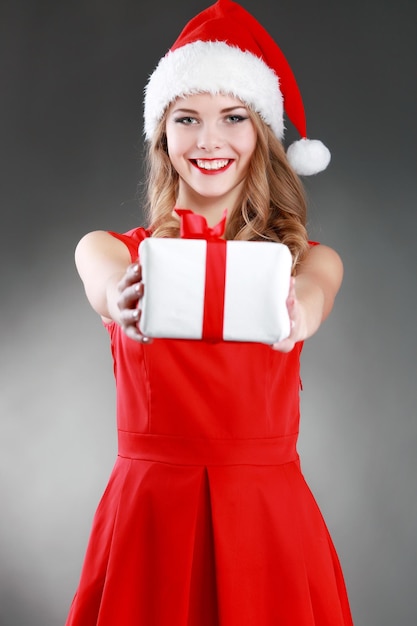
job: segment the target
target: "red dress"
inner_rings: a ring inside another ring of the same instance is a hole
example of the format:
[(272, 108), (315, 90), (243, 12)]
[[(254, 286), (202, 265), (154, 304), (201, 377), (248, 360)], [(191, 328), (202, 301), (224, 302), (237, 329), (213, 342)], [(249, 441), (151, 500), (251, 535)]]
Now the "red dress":
[[(296, 446), (299, 423), (299, 358), (302, 344), (286, 355), (261, 344), (167, 340), (155, 340), (146, 346), (128, 339), (117, 324), (108, 324), (117, 386), (118, 457), (95, 516), (78, 589), (71, 607), (66, 626), (352, 626), (352, 621), (342, 573), (327, 527), (301, 472)], [(135, 261), (138, 243), (147, 235), (142, 228), (117, 237), (126, 243)]]

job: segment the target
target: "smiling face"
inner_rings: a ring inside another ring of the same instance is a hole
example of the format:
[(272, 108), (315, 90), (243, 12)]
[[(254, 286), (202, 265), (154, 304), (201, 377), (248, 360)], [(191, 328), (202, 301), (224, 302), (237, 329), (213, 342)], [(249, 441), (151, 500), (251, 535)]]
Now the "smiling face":
[(204, 214), (211, 225), (219, 220), (224, 209), (232, 210), (239, 198), (256, 144), (257, 134), (246, 107), (241, 101), (231, 96), (204, 93), (177, 99), (169, 108), (166, 120), (166, 132), (168, 153), (173, 166), (179, 175), (179, 188), (176, 206), (191, 209), (196, 212)]

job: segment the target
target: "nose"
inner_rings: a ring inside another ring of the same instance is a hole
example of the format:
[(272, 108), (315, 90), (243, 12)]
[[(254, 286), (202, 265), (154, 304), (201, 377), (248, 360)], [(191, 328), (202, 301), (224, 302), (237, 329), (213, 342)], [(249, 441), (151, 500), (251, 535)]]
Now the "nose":
[(211, 151), (221, 148), (223, 144), (223, 140), (221, 134), (219, 130), (215, 124), (203, 124), (199, 130), (199, 134), (197, 140), (197, 147), (202, 150)]

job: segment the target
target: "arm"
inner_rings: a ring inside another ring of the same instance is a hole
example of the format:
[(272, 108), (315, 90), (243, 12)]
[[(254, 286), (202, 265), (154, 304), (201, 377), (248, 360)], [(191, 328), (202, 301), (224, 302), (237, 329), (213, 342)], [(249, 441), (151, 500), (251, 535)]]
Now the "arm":
[(343, 274), (343, 266), (339, 255), (333, 250), (327, 246), (319, 245), (310, 249), (300, 266), (297, 275), (292, 281), (287, 304), (291, 322), (291, 333), (288, 338), (278, 343), (274, 344), (273, 348), (285, 352), (291, 351), (296, 342), (304, 340), (313, 335), (331, 312), (336, 295), (341, 285)]
[(140, 312), (137, 308), (137, 303), (143, 293), (143, 286), (141, 282), (141, 269), (138, 263), (132, 264), (130, 254), (126, 246), (119, 240), (104, 231), (94, 231), (84, 236), (77, 245), (75, 253), (75, 260), (78, 272), (83, 282), (87, 298), (94, 310), (106, 321), (112, 320), (121, 326), (128, 336), (141, 342), (145, 339), (139, 331), (137, 326), (140, 316)]

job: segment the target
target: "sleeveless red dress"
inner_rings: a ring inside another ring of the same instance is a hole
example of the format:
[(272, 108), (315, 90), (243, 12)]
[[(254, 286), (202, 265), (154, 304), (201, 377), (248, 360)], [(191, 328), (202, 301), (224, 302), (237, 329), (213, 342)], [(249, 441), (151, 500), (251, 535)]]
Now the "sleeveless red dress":
[[(299, 423), (299, 358), (302, 344), (286, 355), (261, 344), (167, 340), (155, 340), (146, 346), (128, 339), (117, 324), (108, 324), (117, 389), (118, 457), (95, 516), (79, 585), (68, 616), (67, 626), (344, 626), (353, 625), (341, 568), (323, 518), (301, 472), (296, 446)], [(148, 234), (141, 228), (122, 235), (112, 234), (126, 243), (135, 261), (139, 242)]]

